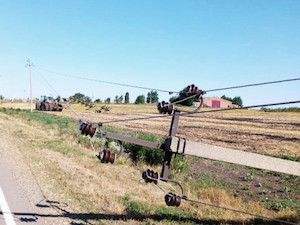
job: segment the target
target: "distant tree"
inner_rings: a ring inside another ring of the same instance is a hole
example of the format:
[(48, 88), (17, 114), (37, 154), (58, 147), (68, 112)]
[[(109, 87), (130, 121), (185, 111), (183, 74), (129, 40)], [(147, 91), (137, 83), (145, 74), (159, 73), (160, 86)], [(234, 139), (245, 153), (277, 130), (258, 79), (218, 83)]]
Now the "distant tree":
[(4, 96), (2, 95), (0, 95), (0, 103), (4, 100)]
[(57, 96), (56, 100), (59, 102), (61, 101), (61, 96)]
[(227, 100), (232, 102), (233, 100), (233, 99), (224, 95), (220, 97), (223, 98), (221, 99)]
[(116, 95), (114, 100), (114, 104), (115, 102), (117, 105), (118, 101), (118, 97), (119, 99), (118, 95)]
[(129, 93), (127, 91), (125, 94), (125, 102), (123, 103), (128, 104), (129, 102)]
[(88, 103), (92, 102), (91, 98), (87, 96), (84, 96), (82, 99), (82, 101)]
[(99, 98), (94, 101), (96, 103), (102, 103), (101, 98), (100, 100)]
[(239, 96), (232, 98), (228, 97), (224, 95), (222, 96), (221, 97), (221, 98), (229, 101), (233, 103), (234, 104), (239, 105), (237, 106), (243, 107), (243, 103), (241, 97)]
[(71, 97), (75, 99), (80, 100), (84, 98), (85, 96), (85, 95), (81, 93), (77, 93), (72, 96)]
[[(157, 103), (158, 101), (159, 100), (157, 91), (151, 91), (147, 93), (147, 101), (146, 99), (147, 103), (151, 103), (149, 102), (153, 103)], [(150, 100), (151, 98), (151, 102)]]
[(178, 98), (174, 96), (173, 96), (169, 99), (170, 103), (175, 102), (175, 100)]
[(123, 95), (121, 95), (122, 96), (119, 96), (118, 101), (119, 105), (121, 103), (123, 103), (123, 98), (124, 100)]
[(139, 95), (136, 99), (135, 104), (145, 104), (145, 96), (143, 95)]
[[(187, 90), (187, 88), (184, 88), (183, 90), (179, 92), (179, 94), (174, 101), (174, 98), (172, 99), (174, 103), (175, 100), (176, 101), (182, 100), (186, 98), (187, 98), (186, 94), (185, 94)], [(188, 99), (182, 102), (180, 102), (181, 105), (190, 106), (192, 106), (195, 100), (194, 98), (190, 98), (192, 99)]]
[(115, 96), (114, 102), (117, 104), (121, 104), (122, 103), (124, 98), (123, 99), (123, 95), (119, 96)]
[(105, 101), (105, 103), (110, 104), (111, 102), (111, 98), (108, 97)]
[(232, 100), (232, 103), (237, 105), (241, 107), (243, 107), (243, 102), (240, 96), (236, 96), (238, 97), (234, 97)]

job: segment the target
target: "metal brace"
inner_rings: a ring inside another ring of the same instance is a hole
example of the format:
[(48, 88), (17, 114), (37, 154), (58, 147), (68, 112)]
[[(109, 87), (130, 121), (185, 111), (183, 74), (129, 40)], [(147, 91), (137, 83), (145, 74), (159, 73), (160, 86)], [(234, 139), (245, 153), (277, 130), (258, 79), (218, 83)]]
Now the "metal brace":
[(176, 154), (185, 155), (186, 140), (187, 139), (176, 136), (172, 136), (174, 137), (170, 137), (166, 138), (163, 146), (165, 151), (170, 151)]

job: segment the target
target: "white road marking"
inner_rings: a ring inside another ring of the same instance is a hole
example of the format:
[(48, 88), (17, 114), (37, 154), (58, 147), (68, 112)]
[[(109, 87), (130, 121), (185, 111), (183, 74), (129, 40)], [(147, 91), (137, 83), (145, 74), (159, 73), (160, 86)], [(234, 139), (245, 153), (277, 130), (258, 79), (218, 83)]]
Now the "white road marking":
[(7, 225), (16, 225), (16, 224), (13, 218), (12, 213), (11, 213), (8, 205), (5, 198), (1, 188), (0, 186), (0, 206), (2, 210), (2, 213), (5, 219)]

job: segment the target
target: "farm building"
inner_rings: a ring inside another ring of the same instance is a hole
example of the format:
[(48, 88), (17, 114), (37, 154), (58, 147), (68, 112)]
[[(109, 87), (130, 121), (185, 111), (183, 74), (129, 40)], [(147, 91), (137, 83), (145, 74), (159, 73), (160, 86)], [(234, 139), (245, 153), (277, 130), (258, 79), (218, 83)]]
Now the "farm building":
[[(239, 108), (239, 106), (234, 104), (230, 101), (217, 97), (207, 97), (209, 98), (204, 98), (204, 103), (202, 104), (206, 107), (213, 108)], [(197, 107), (199, 105), (198, 101), (196, 104), (196, 102), (194, 103)]]

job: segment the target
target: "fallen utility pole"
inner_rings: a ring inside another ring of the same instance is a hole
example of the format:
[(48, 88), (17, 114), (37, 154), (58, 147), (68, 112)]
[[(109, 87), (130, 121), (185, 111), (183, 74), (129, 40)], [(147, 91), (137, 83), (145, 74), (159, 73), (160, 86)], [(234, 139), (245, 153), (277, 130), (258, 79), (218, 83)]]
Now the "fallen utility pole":
[(215, 146), (193, 141), (189, 141), (176, 136), (177, 129), (180, 115), (180, 111), (175, 110), (172, 116), (172, 120), (169, 132), (169, 135), (162, 144), (135, 138), (124, 135), (107, 132), (101, 132), (101, 135), (105, 136), (105, 137), (142, 146), (164, 151), (165, 153), (161, 174), (162, 180), (167, 179), (171, 168), (171, 161), (173, 154), (197, 156), (203, 158), (220, 161), (261, 169), (266, 170), (298, 176), (300, 176), (300, 163), (292, 161), (254, 153)]

